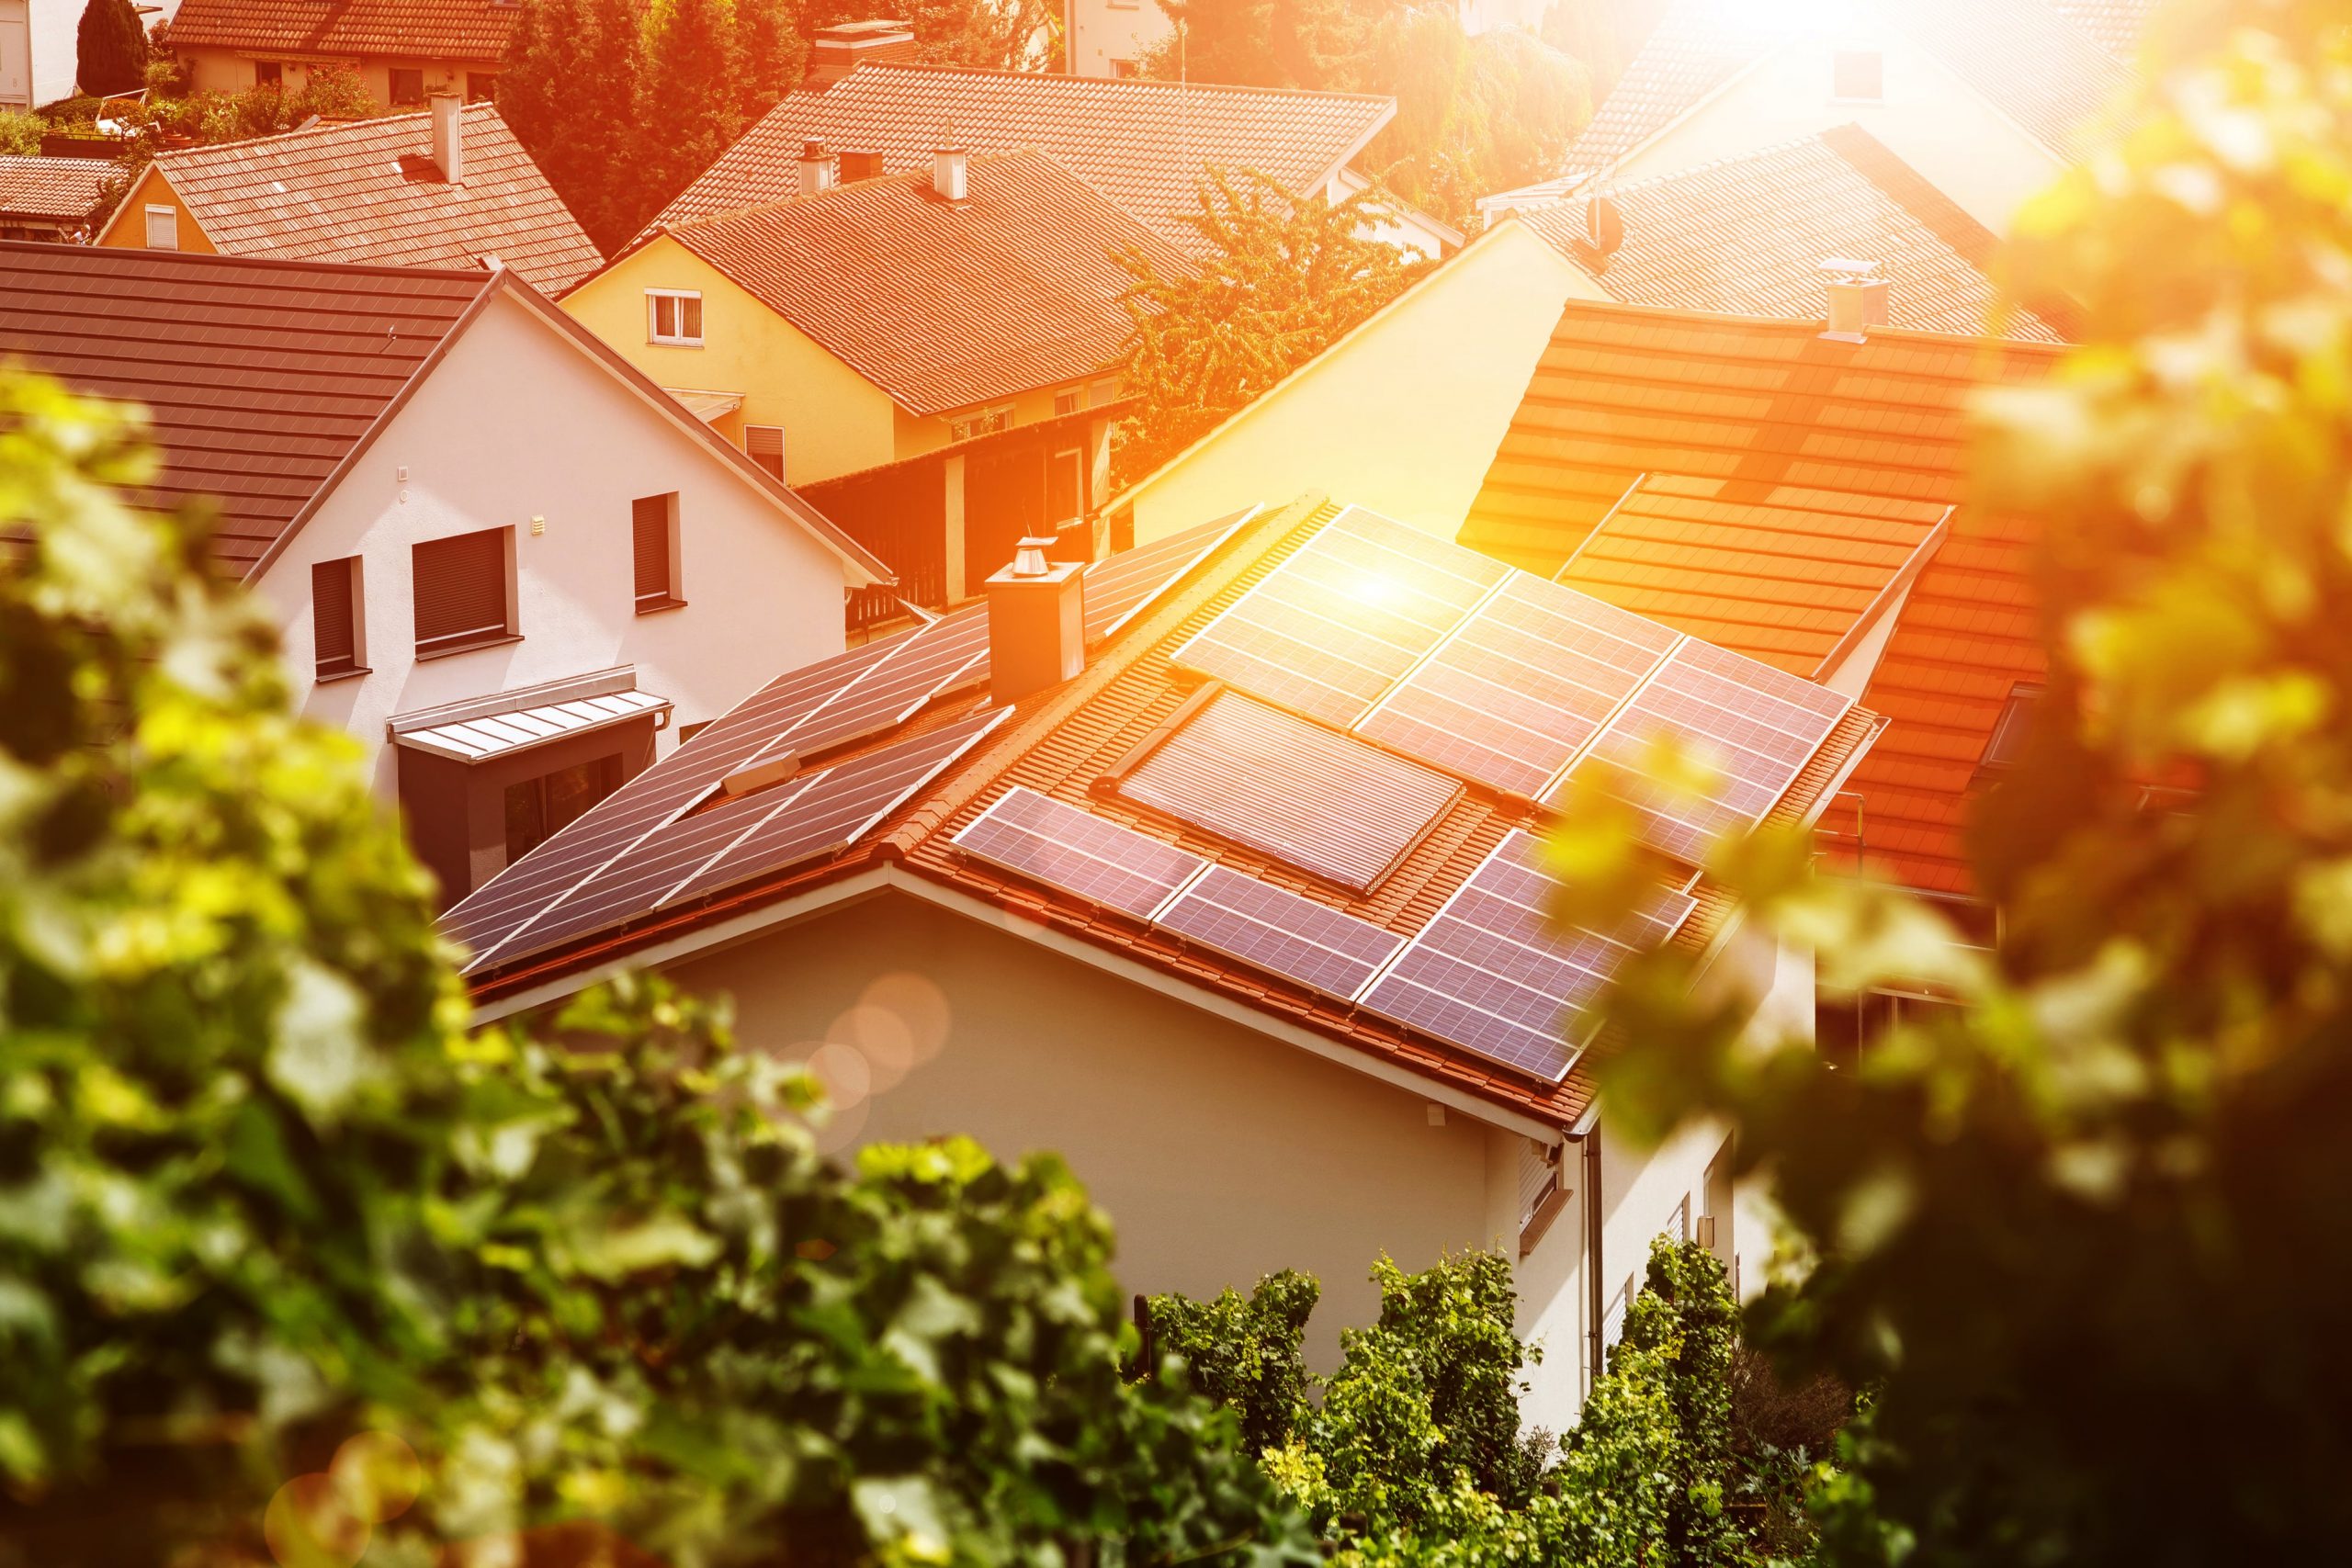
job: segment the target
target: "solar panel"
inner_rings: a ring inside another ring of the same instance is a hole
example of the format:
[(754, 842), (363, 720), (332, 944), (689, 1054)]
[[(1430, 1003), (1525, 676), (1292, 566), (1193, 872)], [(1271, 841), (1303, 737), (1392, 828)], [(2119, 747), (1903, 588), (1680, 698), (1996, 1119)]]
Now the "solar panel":
[(1146, 919), (1208, 863), (1200, 857), (1024, 787), (1014, 786), (952, 840), (969, 854), (1034, 881), (1066, 889), (1103, 907)]
[(1498, 790), (1535, 797), (1679, 641), (1679, 633), (1578, 592), (1521, 573), (1508, 581), (1357, 725), (1357, 732)]
[(1463, 792), (1457, 781), (1229, 691), (1222, 693), (1119, 779), (1121, 795), (1346, 887), (1363, 890), (1381, 880)]
[(1597, 1024), (1590, 1010), (1600, 994), (1627, 959), (1668, 939), (1696, 906), (1686, 895), (1662, 889), (1656, 903), (1609, 936), (1575, 927), (1560, 931), (1546, 917), (1554, 883), (1537, 862), (1537, 841), (1526, 832), (1511, 832), (1358, 999), (1359, 1005), (1547, 1082), (1562, 1078)]
[(1255, 507), (1153, 542), (1113, 554), (1092, 563), (1086, 571), (1084, 584), (1086, 636), (1090, 645), (1115, 634), (1259, 513)]
[(1510, 572), (1510, 568), (1356, 508), (1330, 522), (1173, 656), (1175, 662), (1341, 728), (1351, 725)]
[(1155, 922), (1168, 930), (1262, 970), (1340, 998), (1351, 997), (1404, 943), (1405, 939), (1380, 927), (1225, 867), (1214, 865), (1171, 900)]
[(773, 756), (794, 750), (804, 755), (900, 724), (934, 699), (986, 678), (989, 654), (989, 623), (986, 606), (978, 606), (944, 618), (907, 634), (898, 655), (869, 669), (822, 706), (778, 734), (766, 754)]
[[(1717, 836), (1754, 827), (1774, 807), (1852, 705), (1850, 699), (1750, 659), (1694, 640), (1684, 640), (1578, 761), (1572, 774), (1600, 758), (1627, 772), (1621, 795), (1642, 813), (1644, 836), (1654, 847), (1689, 862), (1696, 863)], [(1660, 735), (1669, 736), (1715, 767), (1719, 775), (1708, 795), (1696, 799), (1679, 798), (1641, 776), (1651, 743)], [(1566, 780), (1551, 795), (1556, 800)]]

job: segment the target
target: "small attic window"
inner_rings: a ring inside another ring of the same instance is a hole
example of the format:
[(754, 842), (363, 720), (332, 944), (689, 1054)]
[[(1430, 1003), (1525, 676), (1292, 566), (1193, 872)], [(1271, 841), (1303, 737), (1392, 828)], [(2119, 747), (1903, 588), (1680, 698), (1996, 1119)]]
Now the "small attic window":
[(1883, 101), (1883, 55), (1878, 50), (1838, 50), (1832, 53), (1832, 97), (1839, 101), (1877, 103)]
[(1987, 742), (1980, 766), (1984, 769), (2007, 769), (2021, 760), (2034, 709), (2044, 692), (2041, 684), (2019, 682), (2013, 687)]

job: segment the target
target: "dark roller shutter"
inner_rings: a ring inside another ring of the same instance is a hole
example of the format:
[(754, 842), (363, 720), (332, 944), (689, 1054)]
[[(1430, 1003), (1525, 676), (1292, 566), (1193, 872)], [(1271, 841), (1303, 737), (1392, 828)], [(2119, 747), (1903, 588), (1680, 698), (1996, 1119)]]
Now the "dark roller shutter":
[(780, 481), (785, 479), (785, 460), (784, 430), (779, 426), (752, 424), (744, 426), (745, 452), (755, 463)]
[(674, 600), (671, 574), (672, 554), (672, 519), (676, 497), (673, 493), (639, 498), (633, 502), (632, 525), (636, 600), (639, 609), (667, 604)]
[(351, 672), (357, 668), (356, 615), (354, 560), (347, 558), (314, 564), (312, 572), (316, 672), (322, 676)]
[(428, 652), (504, 637), (509, 630), (508, 529), (492, 529), (416, 545), (413, 554), (416, 637), (419, 652)]

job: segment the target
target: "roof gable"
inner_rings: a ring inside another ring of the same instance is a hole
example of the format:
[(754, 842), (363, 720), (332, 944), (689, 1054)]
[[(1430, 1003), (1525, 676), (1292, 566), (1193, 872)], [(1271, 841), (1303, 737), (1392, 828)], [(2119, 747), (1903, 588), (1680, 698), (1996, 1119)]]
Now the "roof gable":
[(509, 0), (183, 0), (172, 19), (171, 39), (175, 49), (224, 49), (243, 54), (308, 59), (359, 58), (498, 62), (522, 10)]
[(1172, 248), (1042, 153), (1023, 152), (970, 162), (967, 201), (950, 204), (933, 195), (928, 175), (893, 176), (845, 186), (813, 197), (668, 227), (662, 232), (718, 270), (914, 414), (935, 414), (1092, 375), (1115, 358), (1131, 325), (1119, 299), (1134, 281), (1113, 254), (1140, 250), (1167, 274), (1187, 265)]
[(1196, 190), (1204, 166), (1256, 167), (1297, 194), (1306, 195), (1351, 158), (1395, 113), (1394, 100), (1372, 96), (925, 66), (868, 64), (824, 90), (789, 94), (667, 208), (659, 221), (670, 223), (798, 195), (798, 163), (804, 141), (821, 141), (832, 150), (876, 151), (892, 172), (927, 168), (932, 150), (948, 138), (983, 155), (1032, 147), (1052, 157), (1125, 211), (1178, 244), (1199, 242), (1185, 218), (1197, 209)]
[(540, 290), (559, 293), (601, 265), (599, 254), (492, 105), (481, 102), (462, 108), (463, 183), (451, 184), (431, 160), (431, 113), (387, 117), (239, 142), (164, 152), (153, 163), (213, 245), (223, 254), (368, 265), (463, 268), (494, 256)]

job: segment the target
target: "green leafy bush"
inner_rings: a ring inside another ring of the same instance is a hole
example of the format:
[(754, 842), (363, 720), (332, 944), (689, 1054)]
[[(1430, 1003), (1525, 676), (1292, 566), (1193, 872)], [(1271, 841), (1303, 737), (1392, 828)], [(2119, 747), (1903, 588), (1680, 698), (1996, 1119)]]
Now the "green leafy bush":
[(28, 112), (0, 110), (0, 154), (17, 155), (31, 155), (40, 153), (42, 136), (48, 129), (48, 122), (39, 116)]
[(1304, 1330), (1319, 1297), (1319, 1283), (1311, 1277), (1287, 1269), (1261, 1278), (1247, 1299), (1229, 1288), (1209, 1302), (1198, 1303), (1174, 1293), (1152, 1296), (1146, 1304), (1151, 1335), (1146, 1348), (1154, 1359), (1173, 1354), (1184, 1361), (1193, 1389), (1238, 1413), (1246, 1450), (1253, 1454), (1286, 1446), (1309, 1411), (1309, 1393), (1314, 1382), (1300, 1354)]

